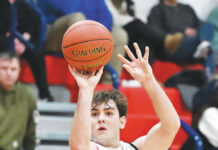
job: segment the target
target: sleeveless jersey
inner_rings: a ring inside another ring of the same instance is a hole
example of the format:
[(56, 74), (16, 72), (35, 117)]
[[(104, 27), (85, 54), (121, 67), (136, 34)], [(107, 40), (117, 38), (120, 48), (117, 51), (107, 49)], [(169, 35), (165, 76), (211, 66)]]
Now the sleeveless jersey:
[(126, 143), (122, 141), (120, 141), (120, 146), (117, 148), (108, 148), (103, 146), (96, 143), (97, 147), (97, 150), (138, 150), (134, 145), (130, 143)]

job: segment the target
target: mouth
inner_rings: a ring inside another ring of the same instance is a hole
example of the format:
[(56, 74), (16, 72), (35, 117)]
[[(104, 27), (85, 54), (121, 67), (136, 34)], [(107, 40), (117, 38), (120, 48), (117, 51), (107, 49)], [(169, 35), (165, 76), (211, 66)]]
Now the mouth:
[(104, 127), (100, 127), (99, 126), (98, 131), (105, 131), (108, 130)]

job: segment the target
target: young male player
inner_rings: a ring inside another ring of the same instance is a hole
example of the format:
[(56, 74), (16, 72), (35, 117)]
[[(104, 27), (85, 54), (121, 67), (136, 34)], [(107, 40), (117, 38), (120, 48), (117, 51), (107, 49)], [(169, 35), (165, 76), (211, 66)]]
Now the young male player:
[(80, 74), (73, 68), (69, 67), (72, 74), (75, 78), (79, 87), (78, 104), (75, 113), (69, 140), (71, 150), (167, 150), (172, 143), (174, 138), (180, 127), (180, 119), (171, 102), (156, 80), (152, 72), (152, 69), (148, 62), (149, 52), (148, 47), (143, 57), (138, 46), (135, 42), (134, 45), (138, 58), (135, 58), (127, 46), (123, 47), (132, 61), (129, 61), (119, 54), (118, 56), (120, 60), (124, 65), (123, 66), (132, 76), (132, 77), (140, 82), (142, 86), (149, 95), (156, 113), (160, 120), (160, 122), (153, 127), (151, 129), (147, 134), (138, 138), (131, 143), (127, 143), (120, 141), (120, 130), (124, 128), (126, 123), (127, 101), (123, 95), (119, 92), (114, 90), (110, 91), (105, 91), (97, 93), (93, 98), (95, 88), (98, 83), (103, 71), (103, 67), (97, 72), (88, 75)]

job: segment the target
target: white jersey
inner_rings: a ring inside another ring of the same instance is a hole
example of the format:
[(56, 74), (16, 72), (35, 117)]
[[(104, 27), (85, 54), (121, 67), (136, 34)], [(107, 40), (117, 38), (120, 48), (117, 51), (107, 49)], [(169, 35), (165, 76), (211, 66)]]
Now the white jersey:
[(128, 143), (126, 143), (122, 141), (120, 141), (120, 146), (117, 148), (108, 148), (98, 144), (96, 144), (97, 146), (97, 150), (136, 150), (138, 149), (134, 146)]

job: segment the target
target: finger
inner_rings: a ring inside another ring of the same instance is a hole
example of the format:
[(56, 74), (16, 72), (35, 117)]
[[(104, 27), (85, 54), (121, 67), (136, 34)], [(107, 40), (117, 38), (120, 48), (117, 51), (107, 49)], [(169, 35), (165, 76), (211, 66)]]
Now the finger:
[(149, 47), (147, 45), (145, 49), (144, 59), (147, 61), (148, 61), (149, 55)]
[(70, 73), (74, 76), (75, 76), (75, 72), (74, 67), (73, 69), (69, 63), (68, 65), (68, 69), (69, 67)]
[(102, 66), (99, 70), (100, 74), (104, 73), (103, 72), (104, 66)]
[(127, 64), (130, 65), (132, 63), (130, 62), (120, 54), (117, 55), (119, 59), (123, 64)]
[(137, 43), (134, 43), (133, 45), (136, 51), (137, 56), (140, 61), (142, 58), (141, 51)]
[(90, 71), (92, 72), (87, 72), (84, 74), (83, 75), (88, 77), (88, 78), (92, 77), (96, 75), (98, 71)]
[(100, 77), (103, 73), (104, 66), (102, 66), (99, 70), (96, 75), (99, 79)]
[(135, 56), (133, 55), (131, 51), (127, 45), (126, 46), (125, 44), (124, 49), (131, 60), (134, 61), (135, 60)]
[(81, 70), (77, 72), (81, 74), (81, 75), (85, 74), (85, 72)]
[(92, 76), (94, 76), (95, 75), (97, 71), (93, 71), (89, 74)]
[(122, 66), (132, 75), (133, 70), (129, 65), (125, 64)]

